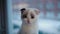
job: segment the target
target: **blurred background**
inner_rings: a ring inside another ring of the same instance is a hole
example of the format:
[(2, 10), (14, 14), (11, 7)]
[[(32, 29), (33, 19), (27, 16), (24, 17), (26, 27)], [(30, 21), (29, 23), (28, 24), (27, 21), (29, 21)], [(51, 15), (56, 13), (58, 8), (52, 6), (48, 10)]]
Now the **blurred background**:
[(12, 19), (13, 27), (13, 33), (16, 34), (18, 31), (21, 25), (21, 18), (20, 11), (19, 10), (24, 7), (31, 8), (36, 8), (40, 9), (40, 13), (39, 22), (38, 20), (40, 28), (39, 33), (40, 34), (60, 34), (60, 0), (12, 0), (12, 15), (14, 16), (10, 16), (14, 19)]
[[(22, 23), (21, 21), (21, 13), (20, 13), (20, 10), (21, 8), (25, 7), (25, 8), (36, 8), (40, 10), (39, 21), (38, 20), (39, 24), (38, 25), (39, 25), (39, 29), (40, 29), (39, 32), (38, 32), (39, 34), (60, 34), (60, 0), (4, 0), (2, 4), (2, 0), (0, 1), (0, 5), (1, 7), (0, 7), (0, 34), (2, 34), (2, 33), (5, 34), (5, 33), (8, 33), (8, 34), (17, 34), (18, 31), (19, 31), (20, 28)], [(5, 32), (6, 30), (7, 32)], [(6, 1), (4, 2), (4, 1)], [(2, 10), (2, 9), (4, 9)], [(6, 27), (6, 29), (5, 28)], [(6, 5), (6, 6), (5, 5)], [(5, 13), (6, 13), (6, 14)], [(7, 16), (6, 15), (7, 15)], [(6, 16), (6, 17), (5, 17)], [(7, 19), (6, 18), (7, 18)]]

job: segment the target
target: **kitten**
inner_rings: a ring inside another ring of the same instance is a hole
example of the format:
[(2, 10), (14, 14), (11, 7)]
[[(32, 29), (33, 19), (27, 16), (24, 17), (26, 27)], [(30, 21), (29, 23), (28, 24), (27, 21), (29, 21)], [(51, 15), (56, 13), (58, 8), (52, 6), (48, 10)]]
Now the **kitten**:
[(38, 26), (37, 19), (38, 21), (38, 16), (40, 12), (38, 9), (32, 8), (22, 8), (21, 10), (21, 14), (22, 24), (21, 28), (19, 32), (19, 34), (38, 34)]

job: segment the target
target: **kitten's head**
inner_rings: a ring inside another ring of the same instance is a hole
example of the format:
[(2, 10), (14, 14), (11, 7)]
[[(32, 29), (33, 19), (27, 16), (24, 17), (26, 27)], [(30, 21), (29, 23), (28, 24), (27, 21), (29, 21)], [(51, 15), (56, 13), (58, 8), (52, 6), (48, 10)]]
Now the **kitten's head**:
[(38, 18), (38, 16), (40, 12), (38, 9), (32, 8), (22, 8), (21, 10), (21, 14), (22, 22), (27, 23), (25, 24), (30, 24), (35, 23)]

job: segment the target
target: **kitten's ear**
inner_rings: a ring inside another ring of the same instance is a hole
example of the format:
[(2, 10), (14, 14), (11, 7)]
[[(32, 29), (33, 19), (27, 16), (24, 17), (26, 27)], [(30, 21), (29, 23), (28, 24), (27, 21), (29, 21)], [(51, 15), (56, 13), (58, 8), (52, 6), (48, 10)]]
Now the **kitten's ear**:
[(41, 12), (39, 11), (41, 10), (37, 9), (35, 11), (37, 15)]
[(27, 9), (23, 8), (20, 10), (21, 12), (22, 13)]

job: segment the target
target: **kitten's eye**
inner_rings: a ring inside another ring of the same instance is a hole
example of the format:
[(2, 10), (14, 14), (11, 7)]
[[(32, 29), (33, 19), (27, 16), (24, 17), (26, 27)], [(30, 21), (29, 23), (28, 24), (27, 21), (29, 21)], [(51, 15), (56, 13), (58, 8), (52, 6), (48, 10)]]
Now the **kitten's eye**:
[(31, 18), (34, 19), (34, 17), (35, 16), (31, 15)]
[(26, 18), (27, 18), (27, 15), (24, 15), (21, 17)]

